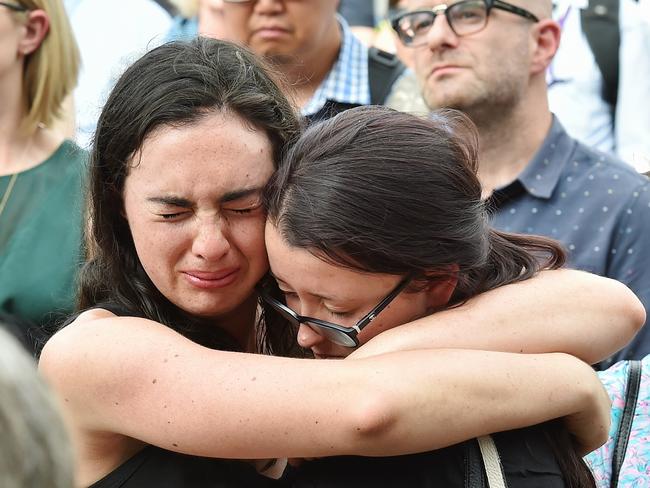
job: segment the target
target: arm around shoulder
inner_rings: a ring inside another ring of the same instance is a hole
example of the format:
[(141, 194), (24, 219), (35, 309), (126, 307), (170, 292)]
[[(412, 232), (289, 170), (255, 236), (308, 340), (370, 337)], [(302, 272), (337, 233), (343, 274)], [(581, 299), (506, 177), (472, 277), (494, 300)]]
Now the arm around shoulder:
[(463, 348), (525, 353), (565, 352), (593, 364), (609, 356), (629, 342), (645, 322), (645, 309), (634, 293), (618, 281), (575, 270), (562, 269), (541, 272), (534, 278), (486, 292), (470, 300), (464, 305), (437, 313), (385, 332), (374, 338), (354, 353), (354, 357), (365, 357), (390, 351), (429, 348)]

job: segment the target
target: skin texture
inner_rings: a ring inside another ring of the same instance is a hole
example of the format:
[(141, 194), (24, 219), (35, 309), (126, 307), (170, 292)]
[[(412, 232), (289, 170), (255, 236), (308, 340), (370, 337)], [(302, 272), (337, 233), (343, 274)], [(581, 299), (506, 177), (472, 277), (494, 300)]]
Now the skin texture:
[[(245, 125), (236, 115), (212, 113), (192, 125), (179, 128), (162, 128), (151, 135), (135, 157), (125, 182), (124, 197), (125, 216), (130, 226), (138, 255), (146, 272), (159, 290), (171, 301), (183, 310), (202, 317), (215, 319), (230, 315), (236, 317), (252, 292), (253, 287), (266, 271), (268, 266), (263, 240), (264, 216), (259, 193), (273, 171), (272, 150), (266, 135)], [(229, 331), (241, 339), (243, 326)]]
[(243, 5), (223, 3), (224, 19), (229, 26), (233, 38), (247, 45), (256, 53), (276, 59), (286, 59), (291, 62), (303, 60), (317, 54), (324, 44), (330, 44), (333, 30), (338, 30), (335, 18), (335, 14), (338, 2), (331, 0), (308, 0), (296, 1), (261, 0)]
[(335, 15), (338, 4), (337, 0), (259, 0), (245, 4), (223, 3), (223, 21), (228, 27), (228, 34), (232, 40), (242, 43), (277, 66), (288, 81), (291, 88), (286, 91), (295, 104), (302, 107), (308, 102), (331, 70), (338, 56), (341, 44), (341, 35)]
[[(285, 296), (286, 304), (299, 314), (351, 327), (392, 291), (401, 280), (401, 276), (359, 272), (327, 263), (306, 250), (289, 246), (272, 224), (267, 223), (265, 237), (272, 272)], [(443, 283), (417, 291), (404, 290), (377, 317), (372, 323), (362, 330), (358, 337), (362, 345), (379, 334), (398, 325), (413, 321), (444, 305), (453, 291), (453, 284)], [(355, 350), (335, 344), (308, 326), (301, 324), (297, 339), (301, 347), (310, 348), (317, 358), (343, 358)]]
[[(428, 34), (426, 45), (413, 49), (414, 66), (426, 103), (430, 108), (451, 107), (464, 111), (478, 127), (480, 142), (480, 163), (479, 173), (485, 198), (496, 188), (508, 184), (523, 170), (540, 146), (549, 130), (552, 119), (547, 100), (546, 71), (558, 47), (561, 29), (557, 23), (550, 19), (550, 1), (516, 0), (511, 3), (534, 12), (541, 20), (535, 23), (508, 12), (493, 10), (484, 29), (472, 35), (458, 37), (450, 29), (445, 19), (439, 16)], [(433, 7), (444, 2), (433, 0), (407, 0), (408, 9)]]
[[(527, 33), (533, 23), (523, 18), (494, 8), (491, 13), (487, 25), (482, 31), (462, 38), (455, 35), (443, 16), (438, 16), (427, 37), (428, 45), (414, 48), (415, 67), (426, 103), (431, 108), (447, 107), (462, 110), (471, 115), (478, 111), (482, 113), (493, 113), (495, 107), (511, 107), (519, 103), (523, 95), (522, 89), (528, 76), (527, 64), (521, 61), (529, 57), (529, 42)], [(409, 4), (410, 9), (436, 6), (445, 2), (412, 0)], [(499, 58), (499, 69), (495, 69), (495, 55)], [(499, 45), (498, 52), (493, 48)]]

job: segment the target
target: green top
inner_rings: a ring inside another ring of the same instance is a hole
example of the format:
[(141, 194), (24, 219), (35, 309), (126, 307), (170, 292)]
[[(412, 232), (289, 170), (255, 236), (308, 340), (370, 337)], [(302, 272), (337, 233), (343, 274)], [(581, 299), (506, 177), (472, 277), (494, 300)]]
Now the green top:
[[(35, 167), (18, 174), (4, 210), (0, 217), (0, 313), (5, 314), (43, 326), (59, 319), (73, 310), (76, 276), (81, 260), (82, 199), (83, 192), (82, 183), (88, 154), (72, 142), (66, 140), (47, 160)], [(0, 176), (0, 200), (7, 190), (11, 176)]]

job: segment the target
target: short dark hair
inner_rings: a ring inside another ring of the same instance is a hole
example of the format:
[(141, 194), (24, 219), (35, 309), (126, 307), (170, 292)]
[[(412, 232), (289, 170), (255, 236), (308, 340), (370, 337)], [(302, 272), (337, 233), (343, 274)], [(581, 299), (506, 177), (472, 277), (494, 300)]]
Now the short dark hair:
[(273, 157), (276, 167), (286, 145), (296, 138), (301, 129), (295, 110), (283, 94), (270, 68), (246, 49), (228, 42), (204, 38), (198, 38), (190, 42), (170, 42), (150, 51), (130, 66), (118, 80), (103, 109), (97, 125), (91, 157), (89, 183), (89, 215), (91, 227), (87, 240), (89, 258), (81, 273), (78, 305), (81, 310), (108, 302), (121, 307), (133, 314), (146, 317), (168, 325), (198, 342), (215, 347), (230, 349), (237, 348), (225, 333), (202, 325), (199, 320), (176, 307), (159, 292), (145, 272), (138, 258), (128, 224), (123, 214), (122, 194), (130, 160), (134, 158), (148, 136), (159, 127), (190, 125), (215, 112), (231, 112), (267, 135), (273, 147)]
[(285, 162), (269, 183), (265, 197), (269, 217), (289, 245), (305, 249), (331, 263), (370, 272), (415, 276), (415, 283), (434, 281), (458, 267), (458, 283), (451, 303), (460, 303), (473, 296), (501, 285), (526, 279), (542, 268), (556, 268), (563, 264), (566, 256), (558, 243), (546, 238), (508, 234), (491, 229), (477, 174), (478, 140), (476, 129), (468, 117), (454, 110), (439, 111), (425, 118), (398, 112), (384, 107), (360, 107), (345, 112), (307, 130), (286, 154)]

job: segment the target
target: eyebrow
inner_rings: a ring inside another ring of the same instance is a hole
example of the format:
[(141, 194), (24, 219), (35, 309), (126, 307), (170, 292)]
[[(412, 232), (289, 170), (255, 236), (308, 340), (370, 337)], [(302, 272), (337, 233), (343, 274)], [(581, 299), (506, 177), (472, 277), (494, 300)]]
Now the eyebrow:
[[(183, 197), (171, 196), (155, 196), (147, 198), (148, 202), (164, 205), (185, 208), (191, 208), (194, 204), (189, 200)], [(263, 187), (254, 187), (256, 188), (243, 189), (225, 193), (219, 200), (219, 203), (226, 203), (238, 200), (252, 195), (261, 193)]]

